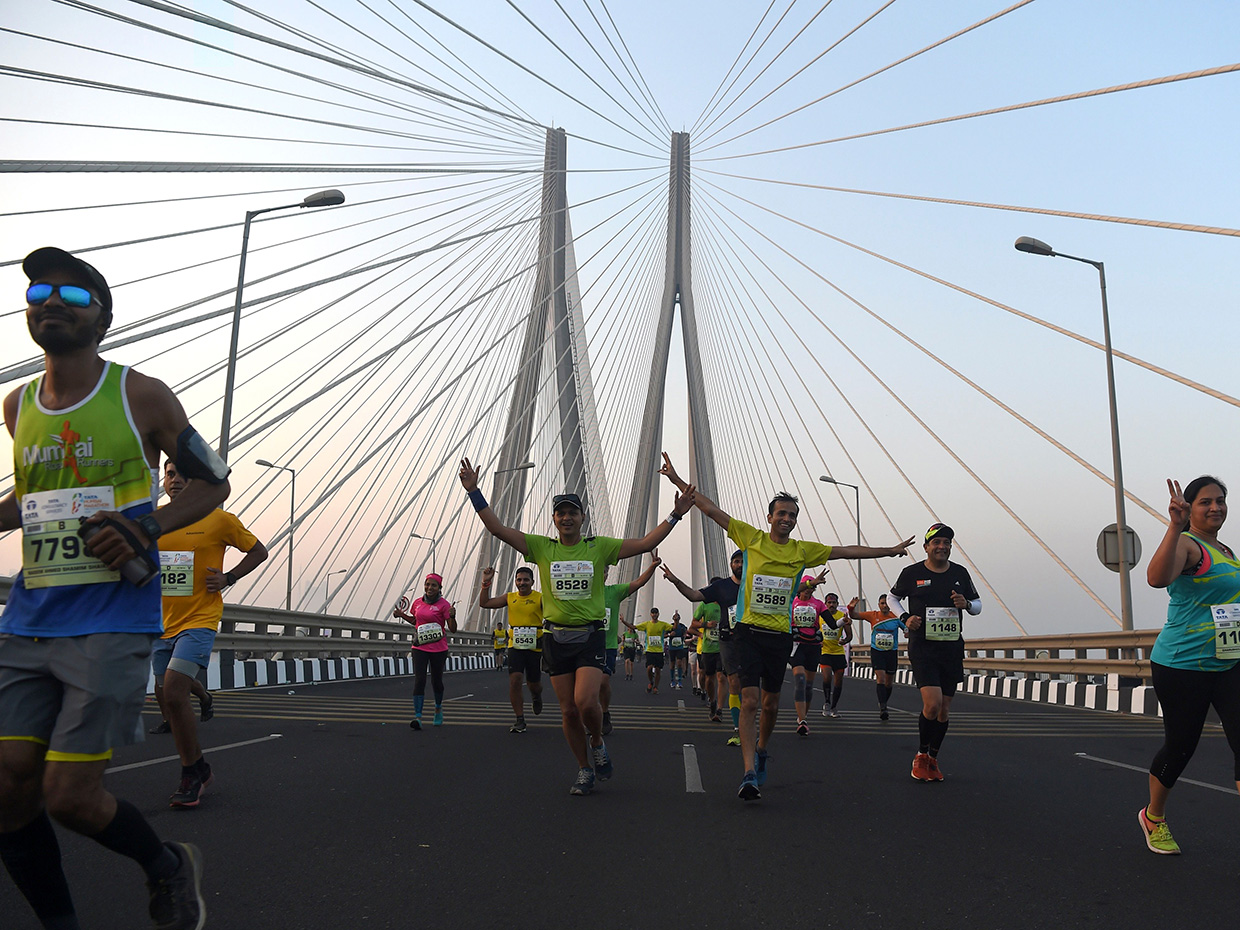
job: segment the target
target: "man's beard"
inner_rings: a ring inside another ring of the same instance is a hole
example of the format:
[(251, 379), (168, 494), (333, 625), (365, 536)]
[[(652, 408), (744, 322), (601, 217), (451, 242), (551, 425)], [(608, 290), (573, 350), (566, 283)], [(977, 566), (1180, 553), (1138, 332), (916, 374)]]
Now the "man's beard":
[(37, 330), (31, 325), (30, 333), (33, 340), (49, 355), (66, 355), (95, 343), (95, 335), (92, 329), (85, 327), (81, 327)]

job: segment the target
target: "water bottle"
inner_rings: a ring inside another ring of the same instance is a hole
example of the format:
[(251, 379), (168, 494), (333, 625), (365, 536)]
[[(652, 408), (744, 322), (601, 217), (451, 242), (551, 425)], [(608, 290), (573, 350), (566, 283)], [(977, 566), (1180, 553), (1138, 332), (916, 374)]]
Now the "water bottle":
[(137, 555), (122, 565), (120, 569), (121, 575), (137, 587), (142, 587), (161, 574), (159, 564), (144, 550), (140, 546), (136, 539), (114, 520), (106, 519), (100, 523), (87, 523), (84, 516), (76, 533), (86, 544), (106, 526), (110, 525), (116, 528), (136, 551)]

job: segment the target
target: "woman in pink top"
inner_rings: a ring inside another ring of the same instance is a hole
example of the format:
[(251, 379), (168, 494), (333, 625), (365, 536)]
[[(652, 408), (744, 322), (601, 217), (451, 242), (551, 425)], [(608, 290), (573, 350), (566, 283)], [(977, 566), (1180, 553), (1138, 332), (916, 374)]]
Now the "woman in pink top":
[(808, 736), (809, 731), (807, 723), (808, 703), (813, 694), (814, 680), (821, 653), (822, 635), (819, 626), (819, 618), (827, 609), (825, 603), (812, 596), (815, 589), (822, 581), (822, 577), (806, 572), (800, 583), (798, 597), (794, 599), (792, 609), (792, 628), (795, 646), (791, 661), (794, 680), (794, 700), (798, 722), (796, 732), (803, 737)]
[(448, 653), (447, 634), (457, 630), (455, 608), (441, 595), (442, 577), (434, 572), (426, 576), (424, 583), (424, 595), (413, 602), (408, 614), (398, 606), (393, 612), (395, 616), (415, 626), (414, 642), (412, 648), (415, 666), (414, 719), (410, 721), (410, 728), (420, 731), (428, 667), (430, 672), (435, 705), (433, 726), (441, 726), (443, 722), (442, 704), (444, 695), (443, 674)]

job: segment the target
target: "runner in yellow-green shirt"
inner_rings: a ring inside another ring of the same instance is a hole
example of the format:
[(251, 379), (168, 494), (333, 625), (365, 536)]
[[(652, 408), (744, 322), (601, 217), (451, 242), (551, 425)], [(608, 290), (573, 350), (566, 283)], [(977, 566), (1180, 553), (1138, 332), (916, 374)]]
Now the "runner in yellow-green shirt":
[(528, 534), (504, 525), (490, 507), (478, 486), (480, 468), (463, 458), (458, 475), (483, 525), (492, 535), (507, 543), (539, 568), (548, 635), (544, 637), (544, 665), (561, 706), (562, 730), (580, 769), (570, 791), (574, 796), (592, 793), (596, 780), (608, 780), (614, 769), (603, 739), (600, 694), (606, 663), (606, 625), (604, 592), (607, 568), (617, 561), (654, 550), (694, 504), (694, 488), (688, 485), (677, 495), (671, 515), (641, 538), (622, 539), (582, 535), (586, 514), (581, 497), (572, 493), (557, 495), (552, 499), (552, 518), (557, 537)]
[(514, 580), (517, 591), (491, 597), (495, 571), (491, 566), (483, 570), (478, 605), (485, 609), (508, 609), (509, 632), (506, 638), (509, 679), (509, 699), (516, 718), (509, 732), (522, 733), (526, 731), (522, 687), (523, 679), (531, 694), (534, 715), (541, 714), (543, 703), (542, 699), (541, 666), (543, 630), (543, 610), (541, 593), (534, 590), (534, 572), (524, 565), (515, 572)]
[[(707, 517), (715, 521), (743, 551), (744, 571), (736, 608), (734, 641), (742, 688), (740, 722), (744, 777), (737, 795), (744, 800), (757, 800), (767, 774), (768, 744), (775, 725), (781, 689), (792, 648), (792, 604), (804, 567), (831, 560), (906, 556), (913, 537), (893, 547), (833, 546), (791, 538), (800, 512), (797, 497), (780, 490), (768, 505), (766, 532), (734, 518), (698, 492), (694, 504)], [(664, 452), (664, 464), (660, 471), (678, 488), (688, 488)], [(756, 741), (754, 724), (761, 701), (761, 716)]]
[(673, 629), (673, 624), (661, 621), (659, 609), (653, 606), (650, 610), (650, 620), (634, 625), (625, 621), (625, 625), (636, 632), (641, 632), (645, 637), (645, 651), (644, 660), (648, 678), (647, 692), (657, 695), (663, 669), (667, 634)]

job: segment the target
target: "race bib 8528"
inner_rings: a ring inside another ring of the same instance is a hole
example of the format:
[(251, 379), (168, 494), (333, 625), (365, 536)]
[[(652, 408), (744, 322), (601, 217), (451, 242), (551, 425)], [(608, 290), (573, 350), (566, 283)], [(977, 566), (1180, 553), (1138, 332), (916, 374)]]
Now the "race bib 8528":
[(594, 565), (591, 561), (566, 560), (550, 562), (549, 573), (553, 596), (561, 600), (586, 600), (591, 598), (595, 569)]

